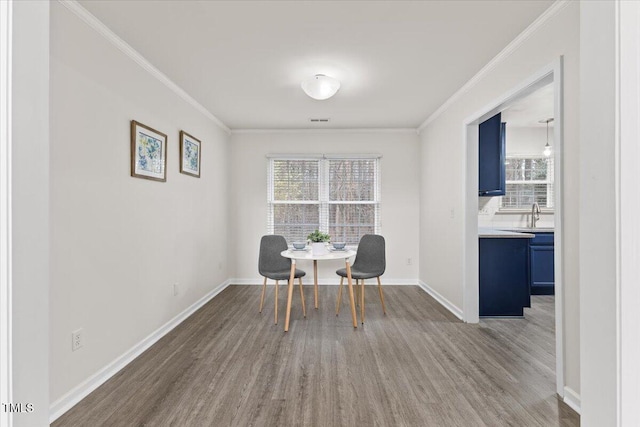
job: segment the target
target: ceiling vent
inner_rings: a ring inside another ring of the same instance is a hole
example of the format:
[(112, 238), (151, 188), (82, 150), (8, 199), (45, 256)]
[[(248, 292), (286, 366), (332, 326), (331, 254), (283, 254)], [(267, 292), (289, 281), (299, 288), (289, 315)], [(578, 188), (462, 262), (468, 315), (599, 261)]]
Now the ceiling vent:
[(330, 121), (330, 119), (328, 118), (309, 118), (310, 122), (315, 123), (326, 123)]

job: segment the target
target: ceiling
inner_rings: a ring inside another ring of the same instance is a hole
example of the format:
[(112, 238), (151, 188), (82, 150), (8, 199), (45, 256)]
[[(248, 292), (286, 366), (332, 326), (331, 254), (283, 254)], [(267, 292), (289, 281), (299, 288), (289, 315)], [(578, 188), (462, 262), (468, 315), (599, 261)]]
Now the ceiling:
[[(508, 123), (509, 127), (536, 127), (545, 128), (547, 123), (540, 123), (540, 121), (549, 119), (554, 117), (554, 89), (553, 82), (541, 88), (527, 96), (515, 102), (502, 112), (502, 120)], [(553, 127), (553, 121), (549, 125)]]
[[(111, 1), (80, 0), (80, 4), (99, 19), (231, 129), (362, 128), (416, 128), (554, 2), (552, 0), (468, 1)], [(301, 80), (319, 73), (340, 79), (342, 86), (337, 95), (327, 101), (316, 101), (306, 96), (300, 88)], [(309, 118), (330, 118), (329, 123), (309, 123)]]

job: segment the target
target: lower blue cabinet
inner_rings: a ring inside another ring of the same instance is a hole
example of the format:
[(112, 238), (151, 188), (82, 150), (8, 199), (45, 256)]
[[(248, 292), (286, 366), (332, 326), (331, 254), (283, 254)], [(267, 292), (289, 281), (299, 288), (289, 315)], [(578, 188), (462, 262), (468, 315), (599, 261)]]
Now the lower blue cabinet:
[(529, 238), (479, 238), (479, 316), (523, 316), (523, 307), (530, 307), (529, 272)]
[(535, 233), (536, 237), (530, 241), (530, 286), (532, 295), (554, 295), (554, 233)]

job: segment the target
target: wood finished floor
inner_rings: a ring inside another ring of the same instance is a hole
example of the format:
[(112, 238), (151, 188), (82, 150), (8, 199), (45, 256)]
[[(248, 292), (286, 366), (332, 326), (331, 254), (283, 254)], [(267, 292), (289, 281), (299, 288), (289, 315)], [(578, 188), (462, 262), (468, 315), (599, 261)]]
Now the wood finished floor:
[(284, 310), (286, 301), (285, 286), (280, 289), (280, 323), (273, 325), (273, 286), (269, 286), (262, 315), (258, 311), (261, 286), (230, 286), (201, 309), (56, 421), (53, 426), (462, 426), (579, 426), (579, 416), (555, 396), (553, 297), (533, 297), (533, 307), (526, 312), (525, 319), (486, 319), (477, 325), (463, 324), (417, 286), (384, 286), (387, 316), (383, 316), (376, 289), (368, 286), (365, 325), (353, 330), (345, 298), (340, 316), (335, 316), (336, 286), (320, 286), (320, 309), (313, 309), (313, 289), (305, 286), (308, 319), (303, 319), (296, 289), (289, 333), (283, 333)]

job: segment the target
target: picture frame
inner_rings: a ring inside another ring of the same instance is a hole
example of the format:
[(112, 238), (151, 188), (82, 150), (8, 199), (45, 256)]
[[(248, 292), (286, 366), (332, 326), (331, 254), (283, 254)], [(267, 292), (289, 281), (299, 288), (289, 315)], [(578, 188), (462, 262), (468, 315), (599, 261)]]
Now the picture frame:
[(131, 176), (139, 178), (163, 182), (166, 182), (166, 165), (167, 135), (141, 123), (131, 119)]
[(180, 173), (192, 176), (200, 179), (201, 161), (201, 141), (188, 133), (181, 130), (179, 139), (180, 141)]

